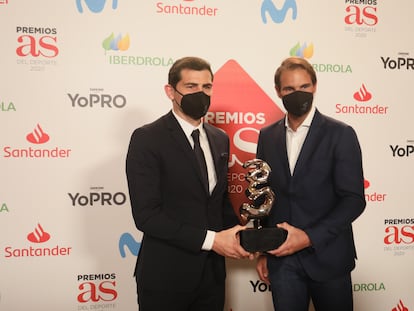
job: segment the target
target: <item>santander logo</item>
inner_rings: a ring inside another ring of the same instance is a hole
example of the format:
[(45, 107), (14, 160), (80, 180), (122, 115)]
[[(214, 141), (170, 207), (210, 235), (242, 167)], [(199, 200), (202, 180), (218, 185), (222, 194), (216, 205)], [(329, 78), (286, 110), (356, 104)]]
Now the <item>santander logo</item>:
[(215, 73), (214, 80), (214, 88), (210, 110), (205, 117), (205, 121), (222, 129), (229, 135), (230, 141), (229, 168), (228, 180), (229, 184), (229, 195), (237, 214), (240, 205), (248, 200), (245, 194), (245, 190), (248, 184), (245, 178), (246, 170), (242, 167), (243, 163), (254, 158), (256, 154), (258, 136), (260, 129), (282, 118), (284, 114), (274, 102), (260, 87), (243, 69), (235, 60), (229, 60)]
[(364, 179), (365, 198), (367, 203), (380, 203), (386, 200), (387, 194), (385, 193), (380, 192), (373, 190), (375, 191), (372, 190), (370, 181), (366, 179)]
[(41, 244), (48, 242), (51, 238), (51, 235), (43, 229), (43, 227), (38, 223), (34, 230), (28, 233), (27, 238), (28, 241), (35, 244), (39, 244), (37, 246), (21, 247), (6, 246), (4, 249), (5, 256), (3, 257), (11, 259), (16, 258), (39, 257), (53, 257), (70, 256), (72, 251), (72, 246), (64, 246), (57, 244), (50, 246)]
[(37, 125), (33, 131), (26, 136), (27, 141), (28, 141), (34, 144), (41, 144), (46, 143), (50, 139), (49, 135), (45, 133), (39, 124), (37, 124)]
[(373, 96), (364, 83), (362, 83), (360, 88), (353, 93), (353, 99), (357, 101), (357, 103), (351, 103), (350, 105), (340, 104), (339, 103), (335, 105), (335, 113), (340, 114), (346, 114), (369, 115), (387, 115), (389, 108), (389, 106), (383, 106), (375, 103), (371, 103)]
[(50, 234), (44, 231), (41, 225), (39, 223), (34, 230), (34, 231), (28, 234), (27, 238), (30, 242), (37, 243), (42, 243), (47, 242), (50, 238)]
[[(214, 17), (218, 15), (219, 7), (213, 7), (207, 6), (204, 2), (200, 3), (193, 0), (182, 0), (180, 1), (174, 1), (167, 3), (160, 1), (156, 3), (156, 13), (159, 14), (187, 15), (205, 17)], [(174, 2), (176, 4), (170, 4)]]
[[(40, 146), (24, 148), (17, 148), (9, 145), (3, 147), (3, 157), (12, 159), (21, 158), (68, 158), (70, 155), (72, 150), (69, 148), (63, 148), (59, 146), (50, 147)], [(33, 130), (26, 135), (26, 140), (30, 143), (36, 145), (41, 145), (45, 144), (50, 141), (50, 136), (43, 129), (38, 123)]]
[(369, 101), (372, 97), (372, 94), (369, 92), (364, 84), (363, 83), (360, 89), (360, 90), (354, 93), (353, 98), (358, 101), (363, 102)]
[(395, 306), (392, 310), (393, 311), (409, 311), (409, 310), (404, 304), (402, 300), (400, 299), (398, 304), (396, 308)]

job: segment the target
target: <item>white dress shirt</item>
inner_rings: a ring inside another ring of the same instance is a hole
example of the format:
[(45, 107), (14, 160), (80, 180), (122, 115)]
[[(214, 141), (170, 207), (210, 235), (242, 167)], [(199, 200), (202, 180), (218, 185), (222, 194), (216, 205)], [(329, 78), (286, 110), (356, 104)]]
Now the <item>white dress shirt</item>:
[(308, 115), (301, 125), (300, 125), (295, 132), (288, 124), (288, 118), (286, 114), (285, 121), (285, 125), (287, 129), (286, 132), (286, 143), (287, 153), (289, 161), (289, 166), (291, 174), (293, 176), (295, 166), (299, 155), (308, 132), (315, 113), (316, 108), (312, 105), (311, 109)]
[[(194, 148), (194, 143), (193, 139), (191, 135), (195, 129), (199, 129), (200, 133), (200, 145), (203, 151), (205, 157), (207, 168), (208, 173), (209, 189), (210, 194), (211, 194), (217, 182), (217, 178), (213, 159), (207, 136), (203, 126), (203, 122), (201, 122), (199, 126), (195, 128), (195, 127), (180, 117), (172, 110), (173, 114), (177, 120), (184, 132), (191, 146)], [(205, 238), (204, 242), (202, 246), (202, 250), (211, 250), (212, 248), (215, 236), (215, 232), (213, 231), (207, 230), (207, 234)]]

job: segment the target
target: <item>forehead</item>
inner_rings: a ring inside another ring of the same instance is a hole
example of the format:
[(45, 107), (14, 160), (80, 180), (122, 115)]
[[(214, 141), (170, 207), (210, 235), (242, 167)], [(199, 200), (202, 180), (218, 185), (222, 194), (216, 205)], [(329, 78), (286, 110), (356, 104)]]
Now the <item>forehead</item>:
[(312, 84), (311, 76), (310, 75), (306, 70), (299, 68), (291, 70), (286, 70), (281, 74), (280, 78), (280, 82), (282, 87), (287, 86), (295, 86), (310, 83)]
[(184, 69), (182, 70), (181, 71), (181, 79), (179, 83), (184, 83), (182, 84), (191, 83), (204, 83), (202, 84), (208, 83), (212, 83), (212, 77), (209, 71), (207, 70), (201, 70), (201, 71), (189, 69)]

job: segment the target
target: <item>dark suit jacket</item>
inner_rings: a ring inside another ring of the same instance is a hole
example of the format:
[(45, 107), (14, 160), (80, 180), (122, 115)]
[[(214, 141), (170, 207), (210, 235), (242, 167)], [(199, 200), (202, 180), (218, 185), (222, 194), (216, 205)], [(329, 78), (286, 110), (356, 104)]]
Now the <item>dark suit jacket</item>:
[[(276, 195), (275, 202), (269, 216), (267, 226), (272, 226), (285, 221), (296, 227), (303, 229), (311, 239), (312, 247), (301, 251), (298, 255), (306, 271), (312, 279), (320, 281), (326, 280), (349, 272), (354, 268), (356, 255), (352, 227), (351, 223), (363, 212), (365, 205), (361, 149), (355, 132), (350, 126), (323, 115), (317, 109), (299, 156), (292, 177), (290, 173), (286, 145), (286, 129), (283, 119), (261, 130), (258, 143), (257, 157), (267, 162), (273, 171), (269, 177), (269, 183)], [(272, 264), (275, 269), (283, 258), (273, 258)]]
[(152, 123), (135, 130), (131, 138), (126, 163), (126, 170), (133, 216), (137, 228), (143, 232), (143, 239), (137, 262), (136, 271), (137, 280), (143, 288), (154, 290), (183, 291), (191, 291), (197, 286), (200, 280), (207, 255), (218, 257), (217, 277), (224, 280), (225, 276), (224, 258), (213, 252), (201, 251), (202, 244), (205, 238), (207, 229), (218, 231), (236, 224), (237, 218), (227, 198), (227, 180), (229, 145), (229, 138), (223, 131), (208, 124), (204, 124), (214, 161), (217, 178), (217, 184), (211, 195), (206, 190), (202, 183), (200, 170), (192, 148), (172, 111)]

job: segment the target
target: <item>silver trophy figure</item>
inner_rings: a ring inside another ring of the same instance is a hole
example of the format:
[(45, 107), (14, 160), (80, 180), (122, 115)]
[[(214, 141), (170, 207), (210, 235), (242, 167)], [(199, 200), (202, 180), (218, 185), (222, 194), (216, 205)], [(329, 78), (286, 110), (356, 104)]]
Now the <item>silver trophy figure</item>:
[(263, 228), (261, 221), (269, 215), (275, 199), (275, 195), (269, 186), (266, 185), (271, 169), (269, 165), (265, 161), (258, 159), (253, 159), (243, 163), (243, 168), (247, 168), (251, 169), (247, 173), (245, 179), (250, 183), (246, 191), (246, 195), (251, 202), (249, 203), (243, 203), (239, 210), (241, 218), (245, 224), (252, 220), (253, 222), (253, 228), (249, 228), (240, 232), (240, 238), (241, 246), (246, 250), (250, 252), (265, 252), (279, 247), (286, 239), (287, 235), (287, 231), (283, 229), (275, 227), (271, 228)]

